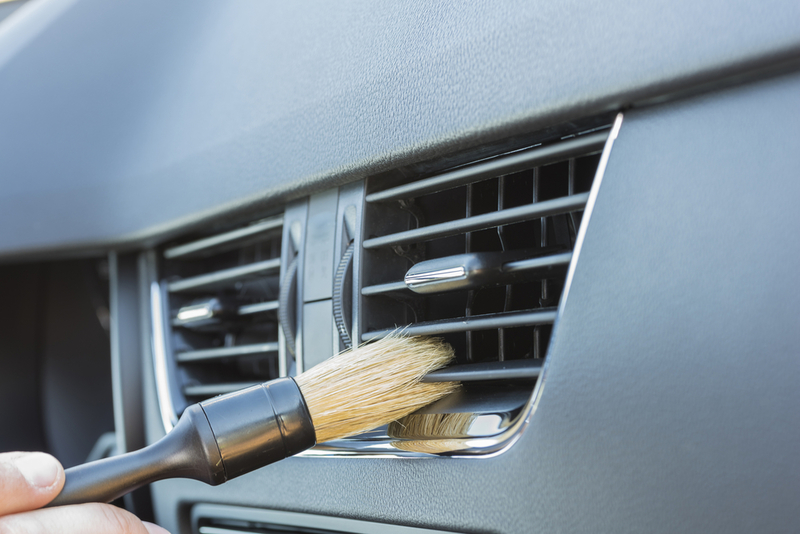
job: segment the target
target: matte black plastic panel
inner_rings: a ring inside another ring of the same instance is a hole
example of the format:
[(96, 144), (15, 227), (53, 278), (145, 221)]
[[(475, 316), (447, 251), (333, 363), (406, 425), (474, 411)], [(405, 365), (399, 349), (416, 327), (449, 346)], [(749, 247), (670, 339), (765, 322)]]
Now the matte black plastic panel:
[(445, 4), (434, 0), (396, 3), (328, 2), (187, 2), (79, 0), (30, 2), (0, 25), (0, 144), (3, 148), (3, 192), (0, 198), (0, 254), (7, 256), (151, 242), (215, 215), (276, 203), (386, 170), (602, 112), (797, 58), (800, 48), (800, 3), (795, 0), (658, 0), (653, 2), (553, 0)]
[(706, 532), (735, 533), (800, 531), (797, 497), (800, 493), (800, 359), (800, 287), (800, 256), (795, 237), (800, 230), (800, 122), (800, 77), (791, 77), (626, 115), (603, 181), (562, 316), (555, 331), (538, 406), (518, 442), (500, 456), (478, 459), (370, 459), (292, 458), (216, 488), (180, 481), (159, 482), (154, 488), (159, 520), (174, 533), (189, 520), (176, 514), (190, 501), (227, 503), (469, 532)]

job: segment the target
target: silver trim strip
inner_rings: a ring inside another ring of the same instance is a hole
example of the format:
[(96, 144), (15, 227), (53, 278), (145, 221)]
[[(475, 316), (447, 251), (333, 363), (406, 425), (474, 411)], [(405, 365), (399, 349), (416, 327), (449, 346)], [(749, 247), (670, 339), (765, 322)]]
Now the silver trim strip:
[(122, 387), (121, 368), (121, 359), (119, 318), (119, 274), (118, 257), (116, 251), (111, 251), (108, 255), (109, 279), (109, 287), (110, 335), (112, 398), (117, 450), (121, 453), (128, 452), (126, 445), (126, 429), (124, 419), (124, 403)]
[(613, 145), (619, 133), (623, 119), (623, 113), (619, 112), (616, 116), (605, 146), (602, 153), (584, 212), (574, 248), (573, 251), (573, 258), (568, 268), (567, 273), (555, 324), (557, 325), (563, 313), (564, 306), (566, 302), (575, 272), (578, 257), (582, 248), (589, 221), (592, 215), (596, 201), (597, 196), (602, 182)]
[[(576, 240), (571, 261), (567, 273), (565, 284), (559, 304), (551, 338), (551, 343), (557, 333), (557, 329), (563, 314), (572, 280), (576, 269), (583, 243), (604, 175), (609, 157), (623, 121), (623, 115), (620, 111), (616, 117), (602, 153), (586, 205)], [(543, 366), (540, 377), (535, 386), (530, 399), (525, 409), (515, 425), (502, 434), (489, 441), (495, 441), (489, 448), (495, 447), (494, 452), (481, 457), (486, 458), (494, 457), (508, 450), (520, 438), (520, 432), (529, 422), (538, 407), (542, 390), (546, 382), (550, 361), (548, 346), (548, 353)]]
[(161, 288), (158, 282), (152, 281), (150, 288), (152, 343), (153, 360), (157, 395), (161, 418), (166, 432), (170, 432), (177, 422), (177, 418), (171, 396), (169, 385), (169, 380), (167, 368), (166, 345), (166, 339), (164, 331), (164, 321)]

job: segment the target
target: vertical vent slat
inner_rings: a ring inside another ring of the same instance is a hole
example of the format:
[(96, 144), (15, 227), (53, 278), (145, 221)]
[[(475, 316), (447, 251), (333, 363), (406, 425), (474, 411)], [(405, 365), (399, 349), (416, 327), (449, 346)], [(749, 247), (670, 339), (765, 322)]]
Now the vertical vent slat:
[[(474, 192), (473, 183), (469, 183), (466, 187), (466, 201), (465, 218), (468, 219), (473, 216)], [(473, 331), (469, 329), (465, 331), (466, 354), (465, 355), (466, 361), (471, 362), (473, 359)], [(475, 295), (474, 290), (470, 289), (467, 293), (465, 307), (465, 317), (471, 317), (472, 313), (472, 307)], [(465, 235), (465, 253), (472, 253), (472, 231), (467, 231)]]

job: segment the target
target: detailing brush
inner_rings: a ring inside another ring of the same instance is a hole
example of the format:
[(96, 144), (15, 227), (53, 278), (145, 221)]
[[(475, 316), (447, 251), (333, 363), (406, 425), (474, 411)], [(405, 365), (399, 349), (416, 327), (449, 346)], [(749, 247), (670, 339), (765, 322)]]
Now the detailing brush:
[(394, 421), (454, 391), (460, 386), (455, 382), (421, 383), (420, 378), (452, 361), (454, 349), (439, 339), (393, 335), (380, 341), (341, 353), (294, 378), (282, 378), (205, 401), (188, 407), (173, 430), (157, 442), (140, 450), (67, 469), (65, 486), (49, 507), (88, 502), (109, 502), (145, 484), (168, 478), (191, 478), (215, 485), (303, 451), (320, 442), (351, 436)]

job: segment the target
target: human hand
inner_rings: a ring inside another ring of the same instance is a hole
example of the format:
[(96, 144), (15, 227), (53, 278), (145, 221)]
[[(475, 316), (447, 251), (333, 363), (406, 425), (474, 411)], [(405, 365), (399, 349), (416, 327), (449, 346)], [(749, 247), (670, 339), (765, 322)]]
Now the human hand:
[(42, 453), (13, 452), (0, 454), (0, 534), (169, 534), (166, 530), (151, 523), (144, 522), (125, 510), (106, 504), (86, 504), (40, 509), (54, 499), (62, 489), (65, 479), (64, 469), (53, 456)]

